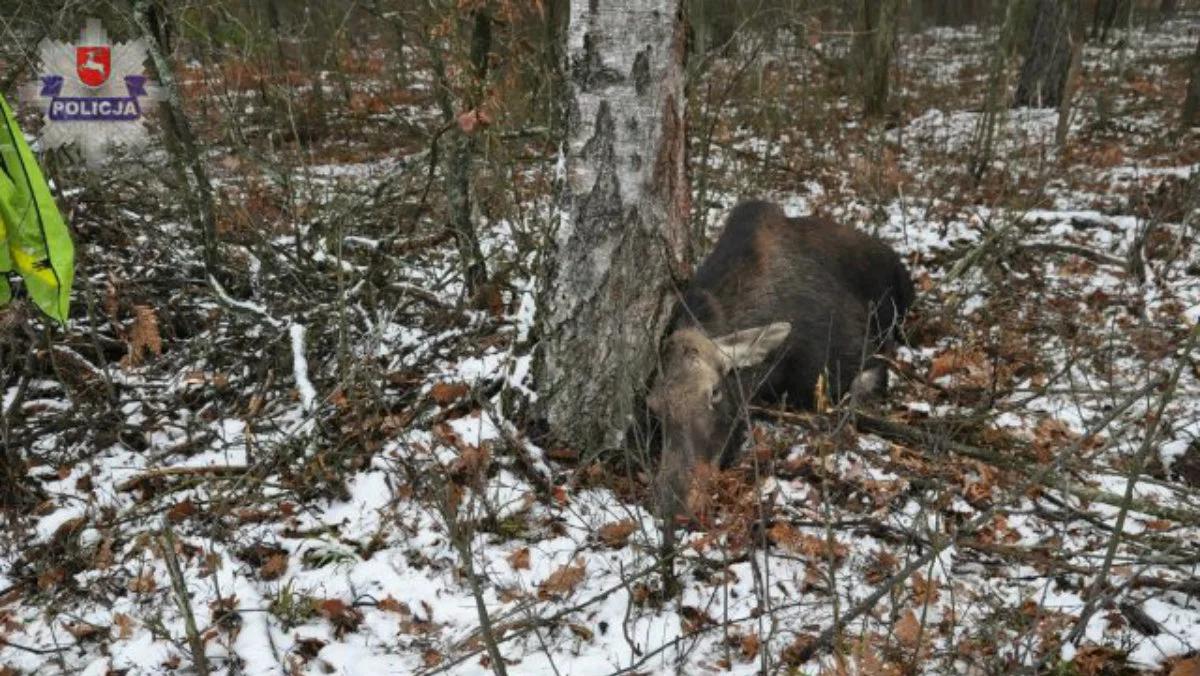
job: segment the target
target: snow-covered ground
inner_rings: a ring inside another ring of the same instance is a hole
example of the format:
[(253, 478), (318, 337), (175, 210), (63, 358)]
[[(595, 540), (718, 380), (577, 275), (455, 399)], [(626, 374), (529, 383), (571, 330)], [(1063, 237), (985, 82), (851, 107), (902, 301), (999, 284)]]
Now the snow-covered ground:
[[(941, 88), (975, 81), (987, 45), (980, 31), (938, 29), (913, 40), (934, 47), (906, 52), (903, 97), (917, 110), (886, 132), (836, 123), (838, 138), (813, 137), (793, 128), (773, 135), (738, 121), (756, 102), (730, 106), (706, 168), (712, 176), (703, 205), (711, 232), (740, 196), (765, 193), (796, 213), (818, 210), (889, 240), (910, 264), (921, 295), (885, 416), (911, 426), (942, 421), (921, 443), (854, 431), (840, 413), (757, 420), (746, 463), (716, 479), (709, 527), (686, 535), (678, 596), (664, 597), (657, 561), (658, 529), (645, 506), (645, 476), (638, 466), (530, 443), (517, 412), (531, 393), (532, 280), (516, 272), (499, 311), (454, 310), (461, 294), (449, 243), (415, 260), (394, 283), (410, 290), (404, 305), (383, 307), (358, 294), (379, 237), (346, 223), (340, 248), (324, 236), (308, 243), (313, 265), (326, 265), (328, 286), (302, 290), (302, 302), (278, 295), (278, 260), (266, 266), (244, 245), (248, 289), (222, 301), (200, 279), (189, 306), (160, 305), (164, 353), (74, 376), (88, 386), (67, 388), (51, 378), (28, 382), (21, 407), (34, 436), (29, 473), (45, 497), (29, 519), (5, 532), (0, 555), (0, 666), (19, 673), (160, 674), (191, 666), (198, 645), (215, 672), (255, 674), (493, 674), (485, 633), (494, 639), (510, 674), (711, 673), (988, 673), (1034, 667), (1118, 663), (1141, 669), (1164, 668), (1199, 650), (1200, 476), (1200, 453), (1200, 371), (1187, 335), (1200, 316), (1199, 153), (1161, 139), (1175, 110), (1142, 106), (1139, 64), (1187, 56), (1198, 24), (1182, 21), (1131, 36), (1131, 76), (1112, 93), (1115, 117), (1132, 131), (1104, 132), (1090, 104), (1078, 107), (1067, 151), (1054, 148), (1057, 111), (1011, 111), (1002, 117), (992, 170), (978, 186), (962, 179), (982, 98), (920, 101), (922, 78)], [(304, 167), (295, 178), (339, 212), (339, 197), (390, 180), (398, 163), (387, 159)], [(543, 193), (526, 205), (526, 221), (490, 220), (481, 245), (492, 260), (530, 269), (518, 239), (536, 231), (550, 197)], [(55, 421), (96, 414), (89, 393), (113, 387), (121, 420), (113, 434), (55, 432)], [(1088, 49), (1087, 80), (1115, 79), (1112, 53)], [(854, 616), (834, 642), (808, 660), (804, 648), (849, 614)], [(194, 269), (195, 250), (136, 264)], [(89, 321), (78, 318), (62, 350), (89, 339)], [(1142, 274), (1130, 274), (1129, 252), (1145, 238)], [(843, 98), (833, 118), (854, 118), (853, 103)], [(275, 253), (291, 251), (290, 233), (269, 244)], [(913, 561), (921, 564), (894, 586), (889, 580)], [(89, 255), (118, 255), (91, 241)], [(105, 275), (83, 268), (98, 290)]]

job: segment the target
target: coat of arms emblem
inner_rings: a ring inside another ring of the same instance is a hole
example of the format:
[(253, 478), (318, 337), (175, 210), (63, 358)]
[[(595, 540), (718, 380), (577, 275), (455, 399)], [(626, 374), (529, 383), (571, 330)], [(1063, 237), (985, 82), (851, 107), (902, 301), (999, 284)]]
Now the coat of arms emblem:
[(108, 80), (111, 69), (111, 46), (106, 45), (102, 46), (76, 46), (76, 72), (81, 82), (89, 87), (98, 87)]

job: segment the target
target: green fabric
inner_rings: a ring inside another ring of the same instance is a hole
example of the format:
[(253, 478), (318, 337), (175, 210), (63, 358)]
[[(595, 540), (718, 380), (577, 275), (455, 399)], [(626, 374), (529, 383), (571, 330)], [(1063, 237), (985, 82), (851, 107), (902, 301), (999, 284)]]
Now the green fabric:
[(12, 111), (5, 100), (0, 96), (0, 228), (0, 305), (7, 303), (12, 294), (2, 274), (15, 271), (22, 277), (31, 299), (46, 314), (64, 324), (67, 320), (74, 265), (74, 251), (68, 230), (34, 156), (16, 123)]

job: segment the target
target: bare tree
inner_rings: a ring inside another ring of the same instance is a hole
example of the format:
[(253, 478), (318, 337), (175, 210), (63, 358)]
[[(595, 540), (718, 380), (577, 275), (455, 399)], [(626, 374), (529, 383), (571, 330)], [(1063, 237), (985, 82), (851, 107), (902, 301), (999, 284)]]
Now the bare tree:
[(1086, 32), (1078, 6), (1080, 0), (1066, 0), (1064, 4), (1075, 5), (1069, 9), (1069, 14), (1072, 20), (1070, 30), (1068, 34), (1068, 44), (1070, 52), (1067, 73), (1059, 103), (1059, 113), (1056, 131), (1056, 144), (1060, 149), (1065, 145), (1069, 131), (1072, 102), (1078, 87), (1079, 74), (1082, 67), (1082, 55)]
[(1162, 0), (1159, 10), (1159, 19), (1164, 21), (1175, 18), (1178, 12), (1178, 0)]
[(470, 39), (470, 78), (469, 90), (458, 104), (462, 107), (461, 112), (456, 112), (451, 73), (444, 54), (445, 47), (430, 36), (422, 35), (434, 72), (438, 105), (447, 130), (451, 130), (450, 147), (444, 164), (445, 186), (450, 212), (449, 228), (457, 245), (465, 288), (469, 296), (475, 296), (487, 280), (487, 269), (472, 216), (472, 167), (479, 144), (475, 136), (464, 129), (454, 130), (457, 115), (474, 116), (478, 122), (487, 77), (489, 53), (491, 49), (492, 18), (486, 5), (471, 12), (469, 21)]
[(968, 165), (969, 172), (976, 182), (980, 181), (993, 160), (999, 118), (1005, 107), (1004, 103), (1009, 81), (1009, 64), (1013, 51), (1015, 29), (1019, 7), (1018, 2), (1008, 2), (1005, 7), (1004, 16), (990, 56), (988, 83), (985, 92), (982, 114), (978, 117), (971, 144), (972, 151)]
[(561, 220), (548, 254), (540, 320), (541, 350), (538, 377), (541, 411), (555, 436), (585, 447), (619, 445), (635, 407), (636, 393), (652, 369), (674, 297), (672, 291), (688, 258), (687, 216), (690, 205), (685, 167), (684, 30), (680, 0), (571, 0), (567, 51), (570, 85)]
[(864, 112), (868, 115), (878, 115), (885, 112), (889, 91), (889, 70), (895, 48), (896, 29), (901, 0), (862, 0), (860, 15), (861, 34), (858, 43), (864, 102)]
[(1191, 60), (1190, 79), (1186, 97), (1182, 107), (1181, 124), (1184, 129), (1200, 124), (1200, 40), (1198, 40), (1196, 50)]
[(184, 109), (182, 99), (169, 58), (170, 44), (169, 16), (165, 5), (145, 0), (137, 0), (133, 7), (135, 21), (145, 41), (160, 82), (167, 95), (162, 105), (166, 117), (165, 134), (176, 172), (182, 185), (186, 187), (184, 195), (194, 226), (202, 235), (204, 246), (204, 261), (207, 275), (217, 274), (217, 236), (215, 210), (212, 186), (202, 159), (196, 139)]
[(1078, 8), (1078, 3), (1073, 1), (1047, 0), (1033, 0), (1028, 26), (1028, 37), (1024, 47), (1025, 56), (1018, 80), (1014, 106), (1057, 107), (1065, 91), (1071, 59), (1071, 28), (1073, 16)]
[(1094, 4), (1092, 27), (1092, 37), (1103, 44), (1107, 41), (1108, 34), (1119, 19), (1123, 19), (1127, 25), (1130, 21), (1133, 9), (1133, 0), (1097, 0)]

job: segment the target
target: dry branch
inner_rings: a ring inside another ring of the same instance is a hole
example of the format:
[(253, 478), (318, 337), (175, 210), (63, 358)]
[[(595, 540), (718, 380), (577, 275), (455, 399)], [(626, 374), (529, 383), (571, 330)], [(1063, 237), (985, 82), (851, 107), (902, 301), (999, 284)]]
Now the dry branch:
[(173, 477), (200, 477), (222, 478), (230, 476), (239, 476), (249, 471), (248, 467), (241, 465), (231, 466), (174, 467), (152, 469), (134, 476), (121, 483), (117, 487), (118, 491), (132, 491), (147, 481)]
[[(1061, 491), (1087, 502), (1097, 502), (1120, 508), (1127, 502), (1124, 497), (1104, 490), (1073, 483), (1058, 474), (1042, 475), (1042, 468), (1036, 467), (1014, 455), (1005, 455), (995, 451), (951, 440), (942, 435), (894, 421), (858, 414), (856, 418), (856, 426), (862, 431), (873, 433), (894, 441), (941, 449), (995, 466), (1019, 472), (1028, 478), (1039, 478), (1038, 483), (1046, 487)], [(1133, 498), (1128, 504), (1135, 511), (1187, 525), (1200, 525), (1200, 513), (1184, 509), (1164, 506)], [(933, 459), (933, 454), (921, 448), (916, 448), (926, 459)], [(1154, 388), (1146, 387), (1143, 391)]]

